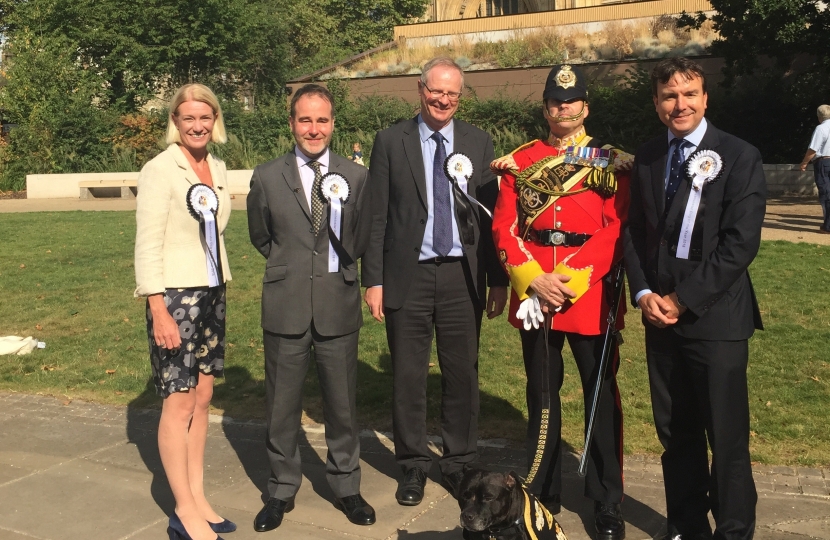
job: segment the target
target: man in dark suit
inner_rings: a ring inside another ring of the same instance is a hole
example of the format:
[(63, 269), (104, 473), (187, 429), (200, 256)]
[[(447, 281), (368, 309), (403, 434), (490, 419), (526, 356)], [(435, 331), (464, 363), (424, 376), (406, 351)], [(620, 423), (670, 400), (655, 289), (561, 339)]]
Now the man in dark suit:
[[(490, 135), (454, 117), (463, 88), (463, 71), (450, 58), (436, 58), (425, 64), (418, 84), (421, 106), (419, 115), (376, 134), (370, 162), (373, 215), (372, 237), (362, 267), (366, 303), (378, 322), (385, 316), (393, 369), (393, 425), (396, 459), (405, 474), (395, 495), (401, 505), (420, 504), (431, 459), (427, 444), (426, 419), (426, 384), (433, 332), (437, 332), (437, 349), (442, 378), (442, 425), (443, 453), (439, 463), (444, 482), (454, 495), (462, 476), (462, 468), (476, 458), (479, 403), (477, 365), (482, 310), (486, 309), (490, 318), (500, 315), (506, 302), (508, 278), (497, 261), (492, 241), (490, 217), (478, 203), (492, 209), (498, 192), (497, 180), (488, 167), (495, 154)], [(466, 182), (448, 178), (444, 169), (445, 157), (455, 152), (468, 156), (474, 170)]]
[[(637, 152), (633, 172), (625, 257), (632, 298), (643, 312), (653, 411), (657, 433), (665, 450), (662, 459), (667, 505), (669, 537), (680, 535), (684, 539), (708, 539), (713, 537), (706, 513), (711, 509), (716, 524), (715, 539), (750, 539), (754, 535), (756, 495), (749, 455), (749, 415), (747, 381), (748, 339), (756, 329), (762, 329), (759, 310), (747, 269), (759, 250), (766, 195), (765, 180), (759, 151), (744, 141), (717, 129), (704, 118), (707, 101), (705, 75), (699, 64), (681, 57), (659, 62), (651, 76), (655, 108), (668, 131), (643, 145)], [(713, 456), (710, 472), (707, 453), (707, 436)]]
[(360, 494), (359, 441), (355, 407), (358, 334), (362, 323), (361, 302), (356, 260), (365, 253), (371, 224), (368, 170), (328, 151), (334, 124), (334, 97), (320, 85), (306, 85), (293, 95), (289, 121), (296, 143), (293, 151), (255, 168), (247, 201), (249, 232), (252, 243), (267, 260), (262, 291), (262, 324), (264, 339), (268, 433), (266, 443), (271, 469), (268, 488), (270, 498), (255, 519), (255, 529), (261, 532), (279, 527), (284, 514), (294, 508), (294, 496), (301, 483), (301, 459), (298, 443), (302, 409), (302, 389), (313, 349), (322, 394), (328, 452), (326, 467), (328, 481), (337, 499), (336, 503), (353, 523), (365, 526), (375, 523), (375, 512)]

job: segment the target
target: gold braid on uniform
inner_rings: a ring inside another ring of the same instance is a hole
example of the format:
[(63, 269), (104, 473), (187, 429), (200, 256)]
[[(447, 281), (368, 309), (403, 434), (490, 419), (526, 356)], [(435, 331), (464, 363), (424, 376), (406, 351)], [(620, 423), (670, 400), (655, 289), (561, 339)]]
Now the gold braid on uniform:
[(550, 408), (542, 409), (541, 413), (539, 433), (537, 441), (537, 446), (531, 466), (527, 476), (524, 482), (524, 486), (530, 486), (539, 470), (544, 454), (546, 443), (549, 424), (550, 412)]
[(525, 186), (530, 186), (533, 190), (544, 194), (556, 196), (570, 196), (587, 190), (588, 188), (570, 191), (554, 190), (548, 189), (538, 183), (533, 183), (528, 180), (538, 172), (543, 169), (558, 156), (549, 156), (534, 163), (519, 174), (516, 179), (516, 186), (519, 190)]
[(557, 190), (550, 190), (536, 183), (529, 182), (529, 179), (545, 167), (558, 156), (551, 156), (538, 161), (522, 171), (516, 178), (516, 186), (518, 190), (526, 185), (530, 185), (535, 191), (549, 195), (556, 196), (572, 196), (590, 190), (597, 192), (602, 198), (609, 198), (616, 193), (618, 186), (618, 182), (613, 169), (613, 163), (604, 168), (595, 167), (591, 166), (588, 174), (583, 182), (583, 188), (566, 192)]
[(592, 167), (588, 175), (585, 179), (583, 183), (586, 189), (590, 189), (596, 191), (602, 198), (609, 198), (615, 194), (618, 186), (618, 182), (612, 166), (610, 165), (605, 168), (600, 168)]

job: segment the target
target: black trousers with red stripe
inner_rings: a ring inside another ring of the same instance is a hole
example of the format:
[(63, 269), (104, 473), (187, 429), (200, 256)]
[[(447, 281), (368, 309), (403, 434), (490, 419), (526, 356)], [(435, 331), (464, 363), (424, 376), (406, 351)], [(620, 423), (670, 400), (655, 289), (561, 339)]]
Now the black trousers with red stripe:
[[(547, 444), (552, 451), (550, 460), (537, 472), (537, 476), (542, 477), (541, 490), (534, 489), (534, 494), (543, 497), (560, 494), (562, 485), (561, 428), (561, 403), (559, 393), (564, 379), (564, 365), (562, 350), (566, 337), (573, 354), (581, 378), (585, 407), (585, 425), (587, 426), (605, 335), (588, 336), (551, 330), (548, 334), (549, 354), (549, 380), (551, 399)], [(589, 455), (584, 495), (590, 499), (607, 503), (620, 503), (623, 497), (622, 456), (622, 411), (616, 376), (619, 363), (619, 352), (615, 343), (610, 365), (607, 371), (595, 423), (593, 439)], [(546, 354), (544, 330), (520, 330), (527, 381), (528, 430), (527, 437), (528, 467), (530, 468), (536, 451), (543, 406), (543, 364)]]

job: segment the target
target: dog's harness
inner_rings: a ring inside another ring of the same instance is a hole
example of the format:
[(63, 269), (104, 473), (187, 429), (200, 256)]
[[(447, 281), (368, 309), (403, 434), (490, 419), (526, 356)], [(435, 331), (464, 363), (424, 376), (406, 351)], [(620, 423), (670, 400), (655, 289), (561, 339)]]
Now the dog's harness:
[(566, 536), (553, 516), (535, 497), (531, 497), (526, 488), (522, 487), (524, 498), (524, 510), (521, 516), (507, 526), (500, 528), (489, 528), (485, 531), (478, 532), (466, 531), (472, 533), (471, 537), (480, 540), (498, 540), (506, 537), (511, 538), (524, 537), (522, 531), (526, 531), (528, 540), (567, 540)]

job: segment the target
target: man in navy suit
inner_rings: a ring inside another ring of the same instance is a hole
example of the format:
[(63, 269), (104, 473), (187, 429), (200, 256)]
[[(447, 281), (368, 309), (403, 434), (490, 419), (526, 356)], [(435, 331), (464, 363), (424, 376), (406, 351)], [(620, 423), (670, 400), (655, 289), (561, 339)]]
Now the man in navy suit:
[[(747, 384), (748, 338), (762, 326), (757, 302), (747, 269), (759, 250), (765, 208), (766, 188), (760, 153), (755, 147), (714, 127), (704, 117), (708, 98), (705, 75), (700, 65), (683, 57), (661, 61), (651, 74), (655, 111), (669, 130), (643, 145), (636, 153), (631, 185), (631, 203), (626, 235), (626, 265), (633, 302), (642, 309), (655, 427), (664, 450), (662, 461), (666, 495), (669, 538), (713, 539), (707, 515), (711, 509), (716, 525), (713, 538), (748, 540), (753, 538), (757, 497), (751, 471), (749, 448), (749, 413)], [(707, 453), (707, 440), (712, 452), (711, 471)]]

